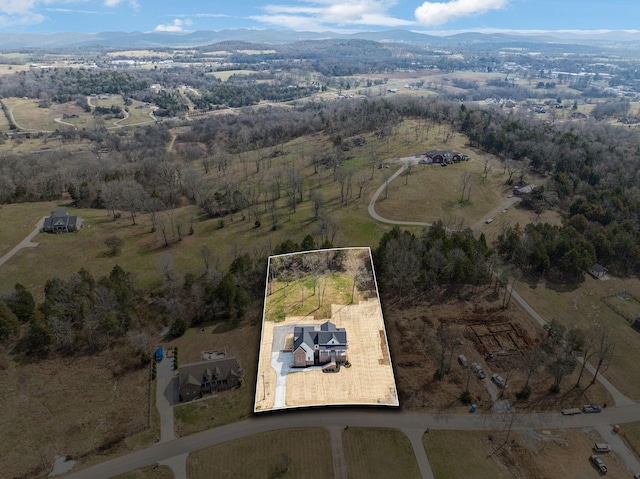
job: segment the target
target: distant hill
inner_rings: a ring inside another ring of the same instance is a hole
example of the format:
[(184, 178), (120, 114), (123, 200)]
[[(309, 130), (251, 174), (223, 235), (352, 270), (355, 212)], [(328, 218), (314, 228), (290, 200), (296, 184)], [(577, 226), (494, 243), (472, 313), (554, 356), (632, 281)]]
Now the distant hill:
[(599, 33), (551, 32), (529, 35), (514, 33), (490, 33), (468, 32), (444, 36), (399, 29), (380, 31), (361, 32), (347, 35), (333, 32), (298, 32), (290, 30), (260, 29), (229, 29), (217, 31), (197, 31), (186, 33), (156, 32), (102, 32), (94, 34), (66, 32), (50, 34), (15, 33), (0, 33), (0, 45), (2, 50), (26, 48), (106, 47), (119, 48), (139, 48), (196, 47), (225, 41), (264, 44), (283, 44), (309, 40), (332, 39), (358, 39), (392, 43), (445, 45), (468, 44), (499, 44), (544, 45), (561, 44), (588, 45), (616, 49), (637, 49), (640, 45), (640, 33), (616, 31)]

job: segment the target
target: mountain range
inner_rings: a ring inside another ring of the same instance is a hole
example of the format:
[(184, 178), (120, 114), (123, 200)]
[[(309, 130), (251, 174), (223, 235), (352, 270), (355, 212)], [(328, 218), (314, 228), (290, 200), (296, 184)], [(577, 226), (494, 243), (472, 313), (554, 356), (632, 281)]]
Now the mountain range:
[(556, 31), (531, 34), (514, 32), (506, 33), (487, 33), (469, 32), (446, 35), (437, 35), (398, 29), (394, 30), (362, 32), (351, 34), (344, 34), (333, 32), (301, 32), (289, 30), (261, 29), (227, 29), (216, 31), (197, 31), (185, 33), (151, 32), (106, 32), (94, 33), (61, 32), (50, 34), (20, 33), (0, 33), (0, 52), (25, 48), (70, 48), (103, 47), (126, 48), (173, 48), (194, 47), (224, 41), (234, 40), (270, 44), (280, 44), (306, 40), (329, 39), (362, 39), (384, 42), (442, 45), (473, 44), (501, 44), (507, 46), (523, 46), (563, 44), (568, 45), (580, 45), (619, 50), (637, 51), (640, 46), (640, 33), (623, 31), (591, 32), (580, 33)]

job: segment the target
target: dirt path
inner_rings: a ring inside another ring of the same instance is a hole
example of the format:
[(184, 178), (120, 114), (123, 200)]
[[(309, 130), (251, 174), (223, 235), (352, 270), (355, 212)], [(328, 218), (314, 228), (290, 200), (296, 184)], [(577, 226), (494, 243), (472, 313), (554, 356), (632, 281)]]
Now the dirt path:
[(46, 217), (42, 217), (36, 224), (35, 229), (17, 245), (8, 252), (4, 256), (0, 257), (0, 265), (4, 264), (20, 250), (24, 248), (33, 247), (37, 247), (40, 243), (35, 243), (31, 241), (40, 231), (42, 228)]

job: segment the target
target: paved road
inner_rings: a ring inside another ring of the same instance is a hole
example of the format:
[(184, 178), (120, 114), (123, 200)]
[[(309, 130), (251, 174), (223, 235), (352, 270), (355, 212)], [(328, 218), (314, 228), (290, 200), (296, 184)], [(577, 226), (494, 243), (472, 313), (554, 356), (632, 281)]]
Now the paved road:
[[(618, 457), (622, 460), (633, 473), (640, 472), (640, 461), (631, 453), (622, 439), (618, 434), (614, 432), (612, 427), (608, 425), (602, 425), (594, 427), (603, 438), (605, 442), (609, 444)], [(606, 457), (605, 462), (606, 464)]]
[[(67, 476), (67, 479), (104, 479), (181, 455), (210, 446), (266, 432), (292, 428), (303, 428), (323, 426), (344, 428), (347, 424), (354, 427), (388, 427), (404, 429), (435, 430), (493, 430), (505, 428), (512, 418), (510, 414), (447, 414), (405, 413), (395, 410), (384, 410), (366, 411), (345, 409), (341, 410), (289, 411), (285, 413), (263, 414), (246, 420), (166, 442), (99, 464)], [(525, 429), (578, 428), (602, 426), (609, 427), (613, 424), (637, 421), (640, 416), (640, 404), (633, 404), (628, 406), (608, 408), (600, 414), (585, 414), (574, 416), (563, 416), (558, 412), (546, 413), (516, 414), (513, 420), (513, 430)]]
[(35, 228), (32, 232), (13, 248), (7, 253), (0, 258), (0, 265), (4, 264), (20, 250), (24, 248), (33, 247), (37, 247), (40, 243), (35, 243), (31, 241), (40, 231), (43, 227), (44, 221), (46, 217), (43, 217), (36, 223)]

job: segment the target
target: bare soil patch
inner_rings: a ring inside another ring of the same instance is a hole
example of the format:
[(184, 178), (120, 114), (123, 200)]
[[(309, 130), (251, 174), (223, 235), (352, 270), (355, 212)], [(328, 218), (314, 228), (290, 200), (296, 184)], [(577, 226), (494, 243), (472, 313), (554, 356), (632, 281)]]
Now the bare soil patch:
[[(507, 309), (501, 309), (502, 298), (496, 298), (489, 288), (474, 293), (470, 290), (459, 298), (451, 297), (438, 304), (432, 304), (423, 299), (408, 307), (397, 304), (383, 304), (387, 323), (391, 353), (402, 407), (412, 410), (446, 410), (463, 412), (469, 409), (458, 399), (467, 387), (479, 409), (489, 409), (493, 402), (486, 385), (494, 372), (508, 379), (508, 386), (500, 395), (514, 404), (517, 410), (538, 409), (556, 410), (566, 406), (578, 406), (589, 403), (611, 403), (611, 397), (599, 383), (586, 389), (574, 388), (579, 368), (562, 380), (560, 394), (550, 394), (551, 378), (544, 368), (540, 366), (530, 381), (531, 397), (526, 401), (517, 400), (514, 394), (524, 386), (526, 379), (521, 360), (521, 352), (535, 347), (546, 332), (513, 300)], [(445, 367), (450, 363), (450, 371), (441, 379), (437, 379), (435, 373), (439, 368), (442, 349), (436, 338), (436, 332), (443, 323), (456, 343), (452, 353), (448, 349), (445, 356)], [(461, 354), (465, 355), (469, 363), (477, 361), (489, 377), (483, 382), (467, 368), (463, 368), (456, 359)], [(582, 382), (586, 386), (589, 378), (585, 377)], [(434, 298), (439, 294), (434, 291)]]

